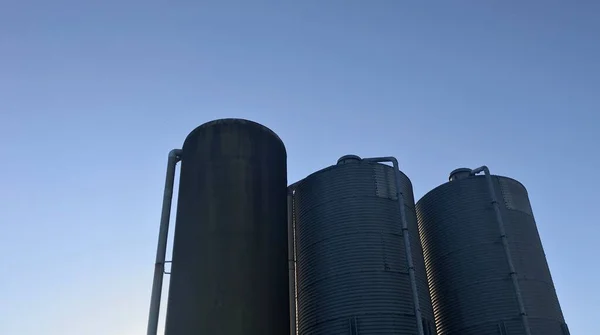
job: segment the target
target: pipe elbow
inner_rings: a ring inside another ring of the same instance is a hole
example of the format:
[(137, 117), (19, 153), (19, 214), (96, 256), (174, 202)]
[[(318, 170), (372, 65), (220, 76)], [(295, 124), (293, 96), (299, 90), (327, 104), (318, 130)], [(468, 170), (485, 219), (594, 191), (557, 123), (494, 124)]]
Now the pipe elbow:
[(471, 175), (475, 175), (481, 172), (485, 172), (484, 173), (489, 175), (490, 173), (489, 168), (486, 166), (484, 165), (480, 167), (473, 170), (472, 169)]
[(379, 163), (386, 162), (390, 162), (395, 166), (393, 167), (399, 168), (399, 163), (397, 159), (395, 157), (391, 156), (386, 156), (388, 157), (382, 157), (368, 158), (364, 158), (363, 161)]
[(170, 159), (175, 159), (179, 160), (181, 156), (182, 152), (182, 150), (180, 149), (173, 149), (169, 152), (168, 157)]
[(399, 172), (400, 170), (399, 163), (396, 157), (392, 156), (390, 156), (382, 158), (387, 161), (392, 163), (393, 167)]

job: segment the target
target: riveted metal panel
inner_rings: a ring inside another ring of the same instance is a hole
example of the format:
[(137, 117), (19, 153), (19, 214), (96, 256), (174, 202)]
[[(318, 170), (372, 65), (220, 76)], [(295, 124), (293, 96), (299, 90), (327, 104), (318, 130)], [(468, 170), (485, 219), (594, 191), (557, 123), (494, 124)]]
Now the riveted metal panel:
[[(457, 179), (440, 186), (425, 195), (416, 205), (416, 209), (438, 332), (441, 335), (526, 335), (520, 314), (514, 287), (511, 281), (510, 273), (485, 176), (472, 176), (462, 179)], [(532, 212), (526, 189), (518, 182), (507, 177), (491, 176), (499, 203), (512, 258), (529, 320), (531, 335), (563, 335), (564, 321)]]
[(196, 128), (187, 138), (183, 146), (180, 184), (166, 325), (166, 335), (194, 335), (203, 334), (236, 335), (280, 335), (288, 333), (290, 325), (288, 285), (288, 261), (286, 150), (280, 139), (266, 127), (246, 120), (227, 119), (208, 123)]
[(502, 195), (502, 198), (507, 209), (511, 210), (520, 211), (529, 215), (533, 215), (531, 207), (529, 201), (527, 193), (523, 191), (523, 187), (520, 183), (513, 179), (507, 178), (498, 178), (499, 189)]
[[(330, 167), (310, 175), (296, 186), (294, 202), (296, 233), (296, 264), (298, 316), (298, 335), (358, 334), (362, 335), (381, 334), (417, 334), (417, 326), (402, 234), (402, 227), (393, 167), (360, 161)], [(401, 185), (405, 200), (405, 206), (423, 319), (431, 321), (433, 317), (415, 214), (412, 186), (408, 178), (402, 174)]]

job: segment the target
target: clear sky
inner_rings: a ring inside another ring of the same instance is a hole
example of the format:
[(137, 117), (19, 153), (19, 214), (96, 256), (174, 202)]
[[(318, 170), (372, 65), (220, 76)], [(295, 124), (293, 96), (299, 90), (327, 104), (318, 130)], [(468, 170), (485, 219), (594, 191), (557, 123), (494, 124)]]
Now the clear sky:
[(599, 162), (600, 126), (600, 6), (597, 1), (434, 1), (427, 3), (389, 0), (217, 1), (161, 1), (1, 0), (0, 5), (0, 221), (0, 334), (14, 335), (137, 335), (145, 332), (167, 152), (181, 146), (186, 134), (201, 123), (221, 117), (244, 117), (260, 122), (275, 130), (287, 145), (290, 183), (335, 162), (342, 154), (353, 153), (363, 156), (392, 155), (399, 157), (404, 172), (413, 180), (416, 198), (445, 181), (452, 168), (488, 165), (493, 172), (513, 177), (526, 184), (566, 320), (574, 335), (597, 334), (600, 271), (598, 267), (598, 178), (593, 176)]

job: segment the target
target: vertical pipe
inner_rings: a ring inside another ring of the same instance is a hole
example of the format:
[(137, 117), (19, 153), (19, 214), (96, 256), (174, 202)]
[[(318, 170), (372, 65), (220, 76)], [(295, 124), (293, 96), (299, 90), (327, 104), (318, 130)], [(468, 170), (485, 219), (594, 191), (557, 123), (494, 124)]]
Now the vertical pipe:
[(157, 249), (152, 289), (148, 322), (147, 335), (157, 335), (160, 307), (161, 295), (162, 291), (167, 243), (170, 215), (176, 167), (177, 163), (181, 158), (181, 149), (174, 149), (169, 152), (164, 191)]
[(395, 173), (395, 183), (398, 201), (400, 208), (400, 213), (402, 224), (402, 230), (408, 267), (409, 276), (410, 280), (414, 307), (417, 324), (418, 335), (424, 335), (424, 329), (423, 325), (419, 299), (414, 265), (412, 254), (408, 224), (405, 212), (405, 207), (404, 196), (401, 190), (400, 173), (398, 160), (394, 157), (381, 157), (379, 158), (370, 158), (364, 159), (365, 161), (376, 162), (392, 162)]
[(296, 286), (295, 277), (295, 245), (294, 230), (293, 196), (294, 189), (291, 185), (288, 189), (287, 201), (288, 219), (288, 258), (289, 280), (290, 309), (290, 334), (293, 335), (297, 334), (296, 323), (296, 301), (295, 284)]
[(472, 175), (478, 174), (480, 172), (484, 172), (493, 207), (501, 236), (502, 244), (504, 249), (508, 264), (511, 278), (519, 306), (520, 314), (526, 335), (531, 335), (528, 317), (526, 311), (517, 275), (512, 258), (507, 238), (503, 219), (497, 199), (495, 189), (490, 172), (487, 166), (483, 166), (472, 171)]

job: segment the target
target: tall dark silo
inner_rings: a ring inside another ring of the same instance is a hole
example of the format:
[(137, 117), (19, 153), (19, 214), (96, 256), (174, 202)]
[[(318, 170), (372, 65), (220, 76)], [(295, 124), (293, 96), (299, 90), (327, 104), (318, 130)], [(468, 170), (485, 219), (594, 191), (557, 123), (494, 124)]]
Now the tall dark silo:
[(280, 335), (289, 333), (290, 322), (289, 317), (288, 276), (287, 193), (286, 150), (276, 133), (261, 125), (247, 120), (225, 119), (206, 123), (193, 130), (185, 140), (181, 154), (181, 172), (165, 335), (191, 335), (208, 334), (231, 335)]
[[(489, 174), (487, 168), (483, 167), (474, 171), (467, 169), (457, 169), (451, 174), (450, 181), (427, 193), (417, 204), (416, 208), (438, 331), (442, 335), (569, 335), (557, 297), (525, 187), (514, 179)], [(483, 171), (486, 175), (475, 175)]]
[[(406, 176), (387, 165), (361, 159), (355, 156), (345, 156), (335, 165), (316, 172), (294, 185), (293, 207), (295, 232), (297, 305), (298, 335), (319, 335), (342, 334), (356, 335), (391, 334), (419, 334), (414, 298), (417, 297), (425, 335), (435, 334), (425, 268), (418, 233), (411, 182)], [(398, 175), (404, 206), (411, 257), (414, 264), (411, 275), (405, 244), (401, 210), (396, 184), (396, 175)]]

